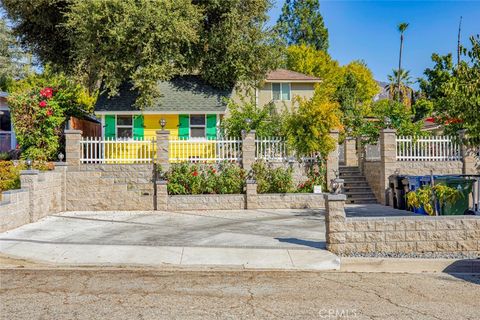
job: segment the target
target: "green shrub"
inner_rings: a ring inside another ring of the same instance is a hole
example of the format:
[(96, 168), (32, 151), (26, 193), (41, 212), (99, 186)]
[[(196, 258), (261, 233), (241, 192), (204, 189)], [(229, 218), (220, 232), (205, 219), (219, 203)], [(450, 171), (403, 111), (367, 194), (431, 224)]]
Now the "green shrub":
[(199, 194), (236, 194), (243, 193), (245, 181), (245, 171), (236, 164), (224, 162), (217, 166), (204, 164), (195, 164), (187, 163), (173, 164), (168, 172), (163, 175), (168, 181), (167, 186), (168, 193), (174, 195)]
[(309, 167), (308, 178), (305, 182), (300, 183), (297, 187), (296, 192), (301, 193), (313, 193), (314, 186), (318, 186), (318, 185), (322, 186), (322, 190), (326, 190), (325, 176), (326, 172), (326, 168), (322, 162), (318, 164), (313, 164)]
[(16, 165), (11, 161), (0, 161), (0, 194), (4, 191), (16, 189), (20, 189), (20, 170), (24, 169), (23, 165)]
[(257, 184), (257, 193), (286, 193), (294, 191), (293, 182), (292, 168), (285, 169), (281, 167), (277, 168), (273, 168), (270, 164), (268, 164), (264, 161), (256, 161), (252, 166), (252, 177), (256, 180)]

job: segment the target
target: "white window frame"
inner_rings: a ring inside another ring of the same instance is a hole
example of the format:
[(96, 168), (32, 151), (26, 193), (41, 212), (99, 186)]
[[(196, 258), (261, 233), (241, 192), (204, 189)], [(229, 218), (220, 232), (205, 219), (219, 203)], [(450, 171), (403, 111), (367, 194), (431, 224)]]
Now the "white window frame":
[[(130, 116), (132, 120), (132, 124), (130, 125), (118, 125), (118, 117), (119, 115), (115, 115), (116, 119), (115, 117), (116, 136), (117, 141), (118, 140), (122, 139), (123, 140), (129, 140), (133, 139), (134, 133), (134, 120), (133, 115), (120, 115), (121, 116)], [(132, 137), (128, 138), (123, 138), (119, 137), (118, 130), (120, 128), (131, 128), (132, 132)]]
[[(292, 96), (291, 89), (291, 83), (287, 82), (272, 82), (271, 85), (271, 97), (272, 101), (291, 101)], [(279, 84), (280, 86), (280, 99), (274, 99), (274, 94), (273, 85), (275, 84)], [(289, 98), (290, 99), (283, 99), (282, 94), (284, 85), (288, 86)]]
[[(207, 130), (206, 132), (207, 126), (207, 118), (206, 114), (189, 114), (189, 138), (193, 140), (206, 140), (207, 138)], [(203, 116), (204, 118), (204, 125), (192, 125), (191, 122), (191, 117), (194, 116)], [(191, 134), (191, 129), (194, 128), (203, 128), (204, 130), (204, 137), (192, 137)]]

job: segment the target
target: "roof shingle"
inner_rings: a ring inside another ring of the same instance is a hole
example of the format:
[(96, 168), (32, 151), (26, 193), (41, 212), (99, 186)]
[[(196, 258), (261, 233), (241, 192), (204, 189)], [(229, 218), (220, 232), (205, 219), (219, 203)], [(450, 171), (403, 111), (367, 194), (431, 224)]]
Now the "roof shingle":
[(296, 81), (319, 82), (321, 81), (321, 79), (316, 77), (307, 75), (297, 72), (285, 69), (277, 69), (268, 73), (266, 79), (267, 81), (284, 80)]

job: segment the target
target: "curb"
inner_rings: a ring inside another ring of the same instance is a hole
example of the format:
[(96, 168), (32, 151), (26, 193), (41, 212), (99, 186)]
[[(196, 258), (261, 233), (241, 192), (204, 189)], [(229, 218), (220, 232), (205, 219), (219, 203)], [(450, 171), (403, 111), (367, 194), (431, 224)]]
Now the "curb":
[(372, 272), (395, 273), (433, 273), (480, 274), (480, 259), (437, 259), (415, 258), (356, 258), (342, 257), (341, 260), (340, 272), (363, 272), (368, 273)]

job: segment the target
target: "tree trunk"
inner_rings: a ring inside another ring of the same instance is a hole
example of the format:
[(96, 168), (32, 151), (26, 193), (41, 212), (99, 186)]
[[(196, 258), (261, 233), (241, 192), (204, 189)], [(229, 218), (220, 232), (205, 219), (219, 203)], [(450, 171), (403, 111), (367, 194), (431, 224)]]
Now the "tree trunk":
[(401, 72), (402, 53), (403, 47), (403, 32), (401, 35), (400, 42), (400, 46), (399, 63), (397, 79), (397, 86), (398, 102), (401, 102), (401, 92), (400, 88)]

